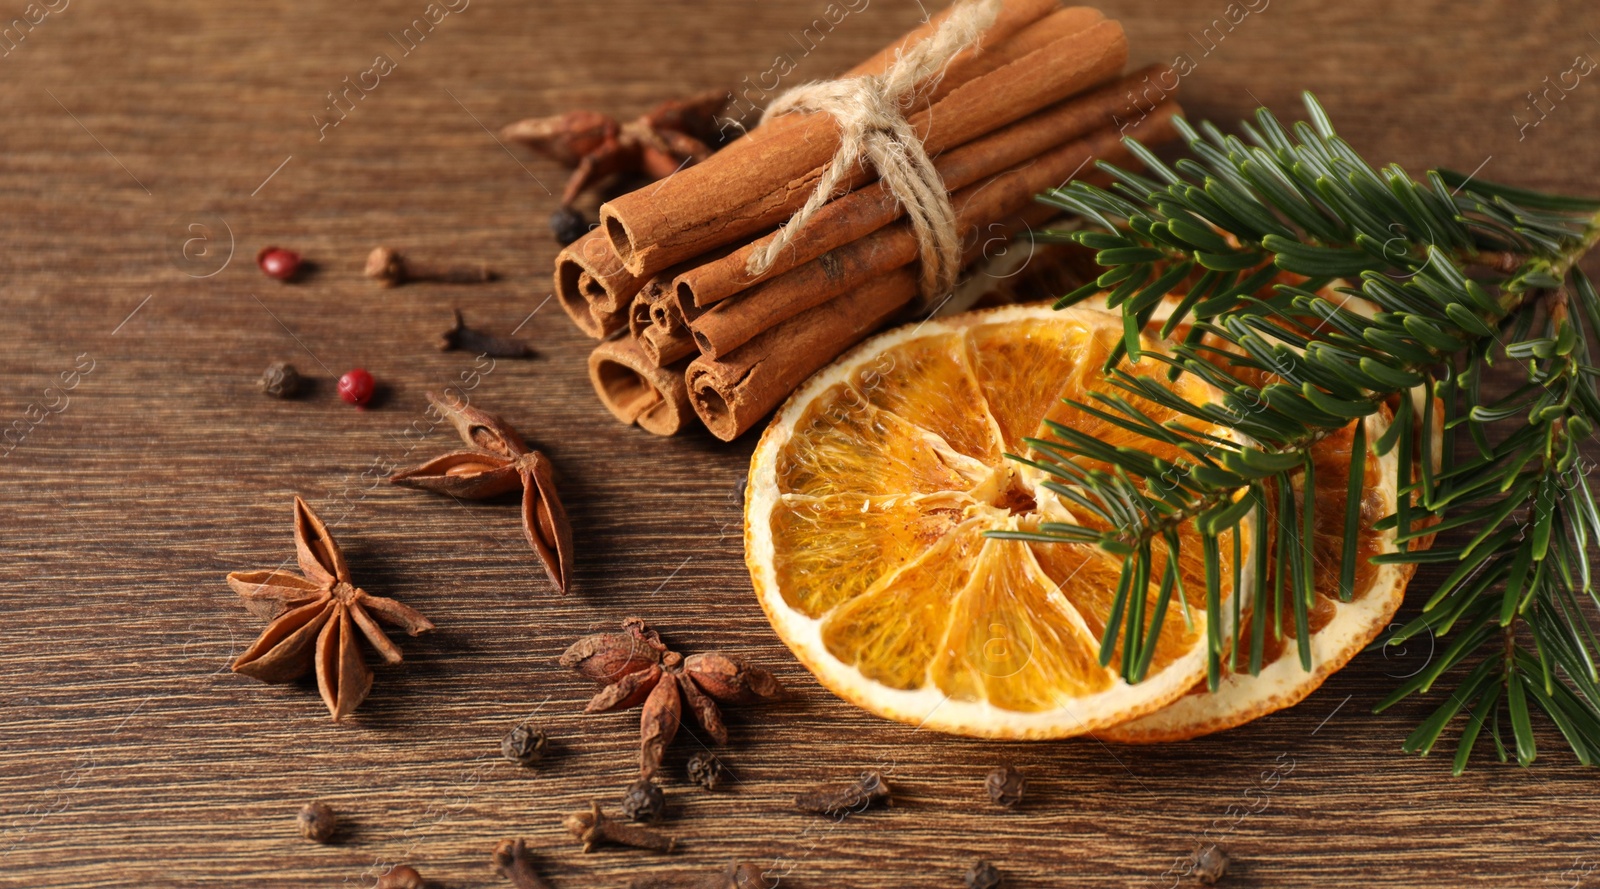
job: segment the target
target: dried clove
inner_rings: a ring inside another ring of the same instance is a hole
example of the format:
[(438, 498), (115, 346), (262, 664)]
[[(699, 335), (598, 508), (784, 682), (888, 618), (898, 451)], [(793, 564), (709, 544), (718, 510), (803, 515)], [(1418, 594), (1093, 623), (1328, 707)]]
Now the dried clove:
[(664, 793), (661, 788), (649, 779), (641, 778), (630, 785), (626, 792), (621, 806), (623, 813), (628, 819), (638, 822), (651, 822), (658, 821), (663, 817), (666, 807)]
[(671, 854), (677, 847), (677, 840), (663, 835), (653, 830), (615, 821), (604, 814), (598, 802), (591, 802), (591, 810), (572, 813), (564, 820), (564, 826), (582, 843), (584, 852), (590, 852), (598, 845), (609, 843)]
[(375, 889), (425, 889), (425, 882), (417, 870), (409, 866), (401, 865), (393, 868), (378, 879)]
[(265, 394), (279, 398), (292, 398), (301, 391), (303, 380), (293, 365), (286, 362), (274, 362), (264, 371), (258, 383), (259, 387)]
[(504, 839), (498, 843), (492, 854), (492, 869), (500, 875), (510, 881), (516, 889), (550, 889), (549, 884), (537, 873), (534, 856), (527, 850), (525, 840), (519, 839)]
[(337, 832), (338, 828), (337, 816), (331, 807), (321, 802), (311, 802), (302, 807), (297, 814), (297, 821), (301, 834), (307, 839), (318, 843), (327, 844)]
[(544, 732), (525, 725), (518, 725), (503, 738), (501, 744), (501, 752), (506, 759), (521, 766), (530, 767), (541, 761), (548, 746), (548, 738)]
[(990, 771), (985, 782), (986, 789), (991, 800), (996, 804), (1006, 808), (1013, 808), (1021, 802), (1025, 793), (1027, 781), (1021, 772), (1009, 764), (1003, 764)]
[(1198, 880), (1204, 885), (1214, 885), (1226, 875), (1230, 862), (1229, 856), (1215, 845), (1211, 844), (1197, 850), (1193, 857), (1193, 872)]
[(700, 874), (651, 876), (637, 878), (629, 884), (629, 889), (774, 889), (779, 884), (776, 879), (768, 880), (762, 867), (754, 864), (741, 862), (728, 865), (714, 872)]
[(965, 875), (965, 885), (970, 889), (997, 889), (1002, 885), (1003, 875), (996, 867), (987, 861), (980, 860), (973, 865)]
[(856, 781), (850, 782), (821, 784), (797, 795), (794, 801), (796, 807), (804, 812), (834, 816), (839, 816), (861, 811), (880, 801), (886, 806), (892, 804), (890, 789), (880, 772), (874, 770), (863, 773)]
[(408, 261), (397, 251), (385, 246), (378, 246), (370, 252), (365, 265), (364, 276), (375, 279), (383, 287), (394, 287), (411, 281), (424, 281), (455, 284), (471, 284), (488, 282), (495, 279), (495, 275), (482, 263), (473, 266), (435, 267), (423, 265)]
[(461, 350), (497, 358), (522, 358), (531, 356), (535, 353), (526, 341), (517, 337), (489, 334), (466, 326), (461, 311), (457, 308), (454, 312), (454, 327), (442, 334), (435, 345), (442, 351)]
[(686, 769), (689, 780), (709, 791), (714, 791), (719, 788), (725, 776), (724, 766), (719, 758), (708, 750), (702, 750), (691, 756), (687, 763)]

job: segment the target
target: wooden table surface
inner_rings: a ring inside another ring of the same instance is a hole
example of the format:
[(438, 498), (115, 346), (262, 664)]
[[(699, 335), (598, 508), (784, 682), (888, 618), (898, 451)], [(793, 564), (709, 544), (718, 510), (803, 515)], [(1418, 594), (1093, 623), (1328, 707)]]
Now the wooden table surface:
[[(1410, 758), (1398, 746), (1432, 702), (1414, 701), (1377, 716), (1372, 705), (1431, 656), (1426, 641), (1394, 656), (1364, 655), (1298, 707), (1212, 739), (1149, 749), (1086, 741), (1006, 745), (938, 736), (868, 716), (822, 690), (775, 639), (754, 600), (742, 561), (740, 487), (754, 437), (728, 447), (701, 433), (667, 441), (618, 426), (596, 403), (583, 369), (590, 345), (547, 298), (554, 247), (544, 226), (564, 171), (493, 137), (509, 120), (585, 106), (631, 116), (666, 96), (765, 79), (780, 54), (798, 63), (784, 85), (845, 69), (922, 16), (915, 0), (838, 0), (845, 17), (807, 54), (797, 36), (828, 10), (825, 2), (409, 0), (329, 4), (4, 0), (0, 69), (0, 426), (15, 428), (0, 460), (0, 886), (368, 886), (393, 863), (412, 863), (440, 888), (491, 885), (487, 854), (500, 837), (527, 836), (555, 887), (620, 886), (645, 873), (702, 871), (735, 859), (767, 864), (793, 887), (958, 886), (972, 860), (992, 858), (1014, 887), (1178, 885), (1174, 864), (1208, 841), (1233, 855), (1227, 886), (1590, 886), (1600, 855), (1592, 804), (1596, 773), (1577, 766), (1553, 731), (1541, 730), (1539, 762), (1526, 770), (1480, 755), (1465, 778), (1451, 779), (1447, 757)], [(1439, 164), (1526, 186), (1600, 193), (1600, 86), (1589, 76), (1528, 106), (1583, 58), (1600, 59), (1600, 8), (1585, 0), (1453, 3), (1106, 0), (1130, 32), (1135, 63), (1190, 57), (1183, 98), (1191, 116), (1234, 121), (1261, 101), (1294, 114), (1300, 89), (1314, 89), (1358, 149), (1417, 171)], [(732, 718), (732, 789), (709, 795), (679, 777), (695, 739), (676, 743), (666, 769), (680, 856), (576, 849), (559, 820), (596, 796), (613, 807), (636, 764), (635, 715), (582, 716), (589, 686), (552, 663), (573, 637), (638, 612), (685, 652), (726, 649), (773, 668), (795, 699)], [(227, 670), (262, 627), (222, 581), (229, 570), (277, 566), (292, 552), (289, 515), (297, 493), (333, 524), (359, 582), (428, 613), (439, 631), (404, 643), (405, 665), (379, 669), (375, 692), (350, 722), (333, 725), (310, 685), (266, 686)], [(450, 448), (454, 437), (426, 419), (423, 392), (456, 383), (521, 427), (557, 463), (578, 543), (574, 595), (555, 597), (521, 538), (513, 505), (453, 502), (374, 481), (388, 471)], [(374, 289), (359, 277), (363, 255), (380, 242), (428, 256), (487, 260), (506, 280), (487, 287)], [(791, 811), (796, 786), (882, 767), (899, 793), (896, 806), (837, 823)], [(472, 355), (433, 350), (453, 306), (490, 330), (523, 327), (539, 357), (475, 368)], [(500, 759), (501, 735), (526, 719), (550, 731), (558, 753), (536, 772)], [(313, 797), (331, 802), (351, 823), (342, 843), (319, 848), (296, 836), (294, 811)], [(1010, 813), (989, 806), (981, 780), (997, 762), (1014, 761), (1032, 777), (1027, 804)], [(312, 396), (285, 403), (258, 394), (256, 376), (273, 360), (290, 360), (317, 380)], [(257, 249), (292, 246), (318, 265), (303, 283), (283, 286), (252, 268)], [(333, 377), (364, 365), (388, 390), (374, 410), (354, 411), (334, 397)], [(393, 66), (333, 127), (327, 94), (357, 81), (381, 53)], [(431, 9), (440, 22), (416, 45), (396, 39)]]

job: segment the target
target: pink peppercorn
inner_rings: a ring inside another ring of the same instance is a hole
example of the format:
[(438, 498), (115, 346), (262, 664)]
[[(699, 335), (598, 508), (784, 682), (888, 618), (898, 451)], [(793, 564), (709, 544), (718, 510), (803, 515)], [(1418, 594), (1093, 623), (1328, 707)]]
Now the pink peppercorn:
[(371, 374), (363, 369), (358, 368), (350, 371), (341, 376), (338, 382), (337, 388), (340, 398), (348, 403), (359, 406), (364, 406), (370, 401), (375, 391), (375, 381)]
[(298, 253), (278, 247), (265, 247), (257, 255), (258, 266), (266, 276), (282, 281), (292, 280), (298, 273), (301, 266), (301, 259)]

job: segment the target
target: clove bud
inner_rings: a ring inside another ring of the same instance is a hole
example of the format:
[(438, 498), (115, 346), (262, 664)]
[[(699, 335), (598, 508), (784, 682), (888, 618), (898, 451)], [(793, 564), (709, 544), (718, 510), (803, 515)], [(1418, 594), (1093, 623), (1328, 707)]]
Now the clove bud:
[(487, 282), (495, 279), (495, 275), (482, 263), (472, 266), (434, 267), (407, 261), (398, 251), (380, 245), (370, 252), (365, 265), (364, 275), (377, 281), (381, 286), (392, 287), (413, 281), (428, 281), (440, 283), (471, 284)]
[(338, 831), (338, 821), (333, 809), (323, 802), (311, 802), (302, 807), (297, 814), (297, 821), (301, 834), (307, 839), (318, 843), (327, 844)]
[(424, 889), (425, 883), (419, 872), (410, 866), (400, 865), (393, 868), (378, 879), (374, 889)]
[(796, 807), (804, 812), (834, 816), (841, 816), (864, 810), (879, 801), (886, 805), (892, 804), (890, 789), (880, 772), (874, 770), (863, 773), (856, 781), (850, 782), (821, 784), (797, 795), (794, 801)]
[(461, 350), (497, 358), (523, 358), (533, 355), (533, 350), (525, 340), (515, 337), (490, 334), (466, 326), (461, 311), (457, 308), (454, 312), (454, 327), (442, 334), (435, 345), (442, 351)]
[(598, 802), (591, 802), (591, 810), (573, 813), (565, 819), (564, 825), (582, 844), (584, 853), (590, 852), (598, 845), (609, 843), (671, 854), (677, 847), (677, 840), (663, 835), (656, 831), (612, 820), (603, 813)]
[(518, 838), (501, 840), (492, 853), (492, 869), (511, 882), (516, 889), (552, 889), (549, 885), (537, 872), (533, 855), (527, 850), (525, 840)]

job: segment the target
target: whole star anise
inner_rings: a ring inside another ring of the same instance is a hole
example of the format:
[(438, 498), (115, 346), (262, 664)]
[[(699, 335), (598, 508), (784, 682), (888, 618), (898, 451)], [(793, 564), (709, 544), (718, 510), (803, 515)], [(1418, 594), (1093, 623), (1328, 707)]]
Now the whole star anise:
[(233, 663), (232, 670), (269, 683), (288, 683), (315, 669), (321, 695), (335, 722), (352, 713), (370, 691), (374, 676), (364, 661), (357, 630), (386, 663), (400, 663), (402, 655), (377, 624), (397, 626), (414, 636), (435, 626), (420, 613), (390, 598), (374, 596), (354, 586), (341, 551), (322, 522), (301, 498), (294, 498), (294, 532), (298, 563), (304, 576), (273, 570), (229, 573), (227, 581), (252, 613), (272, 621), (256, 642)]
[(714, 653), (684, 657), (668, 648), (640, 617), (631, 617), (622, 622), (623, 634), (606, 633), (587, 636), (575, 641), (559, 659), (559, 664), (604, 685), (586, 707), (588, 713), (610, 712), (642, 705), (641, 728), (640, 779), (649, 780), (659, 769), (663, 755), (678, 730), (685, 704), (715, 743), (726, 743), (728, 737), (718, 705), (780, 699), (783, 695), (782, 685), (767, 671), (730, 656)]
[(622, 123), (608, 115), (583, 109), (553, 116), (521, 120), (502, 128), (502, 137), (519, 142), (573, 169), (562, 197), (562, 206), (570, 206), (582, 191), (605, 177), (619, 173), (639, 173), (653, 180), (666, 177), (683, 166), (708, 158), (719, 135), (714, 118), (732, 95), (725, 90), (711, 90), (686, 99), (663, 102), (633, 121)]
[(440, 414), (451, 421), (469, 449), (446, 454), (419, 466), (396, 473), (388, 479), (395, 484), (468, 499), (482, 499), (521, 489), (523, 493), (521, 517), (525, 536), (557, 589), (564, 594), (569, 588), (573, 545), (571, 528), (554, 486), (552, 463), (539, 451), (530, 450), (516, 431), (498, 417), (462, 404), (447, 403), (430, 392), (426, 396)]

